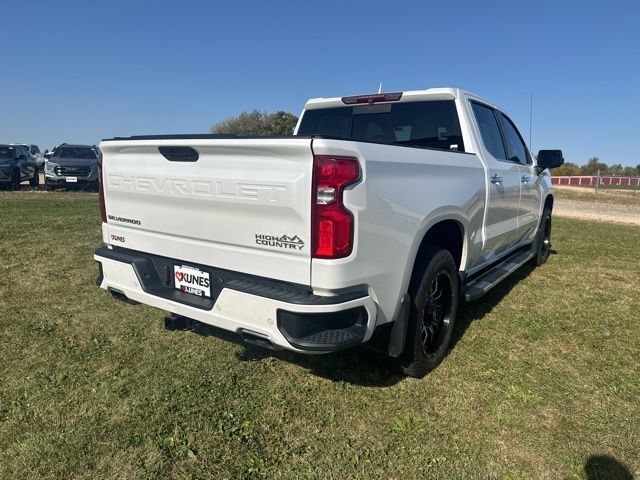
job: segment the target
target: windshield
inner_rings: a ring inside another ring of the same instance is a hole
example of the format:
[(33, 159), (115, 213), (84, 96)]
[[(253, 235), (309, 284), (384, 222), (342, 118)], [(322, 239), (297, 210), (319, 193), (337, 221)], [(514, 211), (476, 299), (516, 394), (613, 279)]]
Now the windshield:
[(97, 159), (97, 155), (95, 150), (90, 147), (61, 147), (56, 150), (56, 157), (63, 158), (90, 159)]
[(0, 146), (0, 159), (12, 159), (14, 158), (13, 147), (5, 146)]
[(456, 108), (453, 100), (435, 100), (431, 101), (407, 102), (394, 104), (388, 103), (309, 110), (304, 112), (297, 135), (323, 135), (359, 141), (367, 141), (387, 144), (416, 146), (448, 150), (465, 151)]
[(30, 153), (29, 145), (25, 144), (14, 144), (14, 146), (18, 147), (22, 147), (25, 151)]

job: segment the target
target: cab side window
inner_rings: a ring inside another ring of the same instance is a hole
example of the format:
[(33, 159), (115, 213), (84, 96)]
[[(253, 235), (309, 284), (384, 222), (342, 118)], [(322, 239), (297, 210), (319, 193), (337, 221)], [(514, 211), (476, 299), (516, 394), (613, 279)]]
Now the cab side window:
[(498, 113), (508, 152), (508, 159), (511, 161), (518, 162), (524, 164), (531, 164), (532, 161), (525, 145), (520, 135), (515, 126), (508, 117), (501, 113)]
[(476, 102), (471, 103), (477, 124), (479, 128), (483, 143), (485, 147), (493, 157), (499, 160), (505, 160), (507, 159), (501, 134), (493, 109)]

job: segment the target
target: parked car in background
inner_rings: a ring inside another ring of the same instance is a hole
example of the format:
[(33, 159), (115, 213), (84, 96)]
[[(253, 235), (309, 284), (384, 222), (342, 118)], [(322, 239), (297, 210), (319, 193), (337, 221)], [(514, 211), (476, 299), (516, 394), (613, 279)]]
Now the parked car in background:
[(31, 186), (39, 186), (39, 179), (38, 166), (33, 157), (22, 147), (18, 145), (5, 145), (0, 145), (0, 186), (8, 187), (13, 190), (19, 190), (21, 182), (28, 180)]
[(41, 152), (38, 146), (34, 144), (23, 144), (17, 143), (12, 145), (16, 145), (22, 147), (34, 160), (38, 165), (38, 167), (41, 171), (43, 169), (45, 161), (45, 157)]
[(58, 187), (73, 188), (98, 188), (98, 148), (94, 145), (78, 145), (62, 144), (55, 148), (52, 155), (45, 164), (45, 189), (50, 190)]

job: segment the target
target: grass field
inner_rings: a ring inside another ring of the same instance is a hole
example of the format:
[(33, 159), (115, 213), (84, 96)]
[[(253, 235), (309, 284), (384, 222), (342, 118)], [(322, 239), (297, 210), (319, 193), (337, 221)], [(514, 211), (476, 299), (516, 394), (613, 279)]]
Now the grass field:
[(210, 336), (163, 330), (160, 310), (117, 302), (93, 284), (97, 271), (91, 253), (100, 243), (97, 195), (80, 193), (0, 192), (0, 479), (53, 478), (349, 478), (378, 479), (455, 478), (627, 479), (640, 474), (640, 228), (558, 219), (554, 223), (554, 255), (539, 270), (524, 269), (479, 302), (462, 307), (453, 350), (441, 366), (422, 380), (403, 378), (389, 369), (384, 358), (361, 349), (323, 357), (304, 357), (286, 353), (275, 354)]
[(587, 203), (592, 203), (615, 204), (631, 206), (640, 206), (640, 191), (636, 192), (632, 190), (618, 189), (600, 189), (597, 193), (593, 188), (572, 186), (554, 186), (554, 195), (557, 200), (575, 200)]

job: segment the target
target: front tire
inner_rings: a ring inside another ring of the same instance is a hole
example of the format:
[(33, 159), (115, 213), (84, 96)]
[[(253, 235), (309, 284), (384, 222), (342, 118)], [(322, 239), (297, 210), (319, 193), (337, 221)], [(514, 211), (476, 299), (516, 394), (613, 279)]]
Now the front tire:
[(39, 186), (40, 182), (40, 178), (38, 169), (36, 168), (34, 172), (34, 174), (33, 178), (29, 180), (29, 185), (33, 187), (35, 187)]
[(10, 189), (16, 191), (20, 189), (21, 177), (19, 169), (16, 169), (13, 174), (10, 186)]
[(552, 225), (551, 214), (551, 209), (545, 209), (541, 221), (534, 245), (535, 251), (535, 255), (530, 262), (535, 266), (543, 265), (548, 259), (551, 249), (551, 229)]
[(410, 293), (412, 300), (406, 343), (406, 349), (401, 360), (402, 369), (405, 374), (412, 377), (421, 378), (440, 364), (448, 352), (454, 327), (459, 297), (457, 266), (450, 252), (436, 247), (427, 247), (422, 275), (415, 278)]

